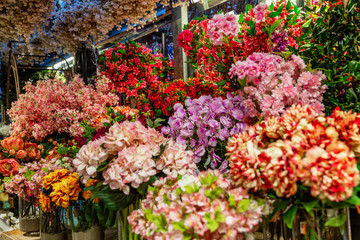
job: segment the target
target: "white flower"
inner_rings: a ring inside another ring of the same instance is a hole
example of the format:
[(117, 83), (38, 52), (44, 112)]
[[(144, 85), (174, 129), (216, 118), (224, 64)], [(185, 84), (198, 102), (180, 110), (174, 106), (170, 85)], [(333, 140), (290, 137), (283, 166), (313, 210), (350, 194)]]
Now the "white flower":
[(185, 191), (187, 186), (200, 186), (201, 184), (199, 180), (196, 176), (192, 175), (184, 175), (178, 182), (179, 186), (183, 192), (184, 191)]

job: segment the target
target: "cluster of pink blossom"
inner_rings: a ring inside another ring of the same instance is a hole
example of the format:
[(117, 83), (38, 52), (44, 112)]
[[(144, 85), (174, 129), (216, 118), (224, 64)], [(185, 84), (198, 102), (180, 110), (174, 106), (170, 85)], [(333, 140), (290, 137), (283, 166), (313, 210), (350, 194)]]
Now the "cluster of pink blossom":
[(219, 171), (209, 170), (198, 175), (200, 176), (194, 176), (186, 175), (177, 181), (170, 180), (166, 178), (162, 178), (156, 182), (150, 189), (145, 200), (142, 201), (142, 208), (138, 210), (133, 211), (127, 219), (132, 226), (133, 232), (139, 234), (146, 239), (243, 239), (243, 235), (250, 232), (261, 222), (263, 213), (267, 206), (267, 204), (260, 205), (258, 201), (253, 199), (249, 199), (249, 195), (241, 188), (233, 188), (231, 179), (225, 178)]
[(240, 28), (237, 17), (234, 14), (230, 13), (225, 14), (227, 15), (219, 14), (214, 16), (208, 23), (207, 29), (207, 33), (209, 37), (213, 42), (214, 45), (223, 45), (224, 43), (224, 37), (236, 36), (239, 32)]
[(326, 89), (326, 85), (321, 84), (322, 79), (323, 81), (327, 77), (319, 71), (307, 72), (305, 62), (299, 56), (292, 55), (287, 61), (278, 55), (263, 53), (254, 53), (248, 57), (245, 61), (239, 61), (232, 65), (229, 74), (231, 77), (239, 79), (243, 86), (244, 95), (246, 96), (245, 106), (249, 109), (249, 113), (252, 118), (260, 115), (266, 118), (272, 116), (279, 117), (289, 107), (294, 104), (308, 105), (314, 108), (317, 113), (323, 112), (324, 108), (322, 101), (322, 95)]
[(360, 134), (357, 126), (360, 120), (360, 115), (354, 114), (336, 109), (332, 115), (328, 117), (317, 114), (313, 107), (294, 105), (286, 111), (281, 118), (269, 118), (255, 126), (251, 127), (249, 131), (244, 132), (229, 139), (227, 149), (231, 168), (230, 173), (233, 177), (236, 185), (252, 191), (272, 189), (280, 197), (290, 197), (299, 191), (299, 184), (309, 187), (312, 196), (337, 202), (343, 201), (352, 196), (354, 187), (360, 183), (360, 176), (354, 152), (358, 147)]
[[(179, 175), (188, 174), (195, 174), (196, 170), (196, 166), (193, 160), (193, 153), (190, 151), (186, 151), (186, 146), (166, 138), (154, 129), (145, 127), (138, 121), (133, 122), (125, 121), (121, 123), (116, 123), (109, 128), (109, 130), (103, 138), (93, 141), (82, 147), (73, 163), (78, 174), (83, 177), (84, 183), (89, 179), (97, 176), (97, 169), (105, 160), (108, 164), (107, 168), (102, 174), (104, 181), (104, 185), (108, 184), (111, 189), (119, 189), (127, 195), (130, 191), (130, 186), (136, 188), (144, 182), (148, 182), (150, 178), (160, 172), (167, 174), (169, 178), (175, 178)], [(161, 153), (161, 145), (166, 146)], [(155, 162), (154, 158), (158, 159)]]
[(80, 136), (83, 132), (83, 128), (79, 125), (79, 120), (83, 120), (87, 122), (92, 123), (103, 114), (106, 114), (105, 103), (115, 104), (118, 100), (117, 96), (108, 92), (108, 81), (104, 79), (97, 83), (96, 88), (90, 86), (86, 86), (80, 78), (77, 78), (65, 84), (61, 79), (46, 80), (37, 82), (36, 86), (27, 83), (25, 88), (26, 92), (20, 96), (18, 101), (14, 103), (8, 114), (12, 120), (12, 135), (17, 135), (24, 137), (39, 139), (43, 138), (54, 133), (67, 133), (73, 136)]
[(19, 173), (13, 176), (11, 179), (5, 180), (5, 188), (7, 192), (11, 194), (15, 194), (20, 197), (24, 199), (28, 199), (33, 196), (37, 201), (40, 197), (41, 190), (43, 177), (47, 175), (50, 171), (54, 171), (61, 168), (55, 164), (42, 159), (42, 160), (31, 163), (27, 163), (19, 169)]

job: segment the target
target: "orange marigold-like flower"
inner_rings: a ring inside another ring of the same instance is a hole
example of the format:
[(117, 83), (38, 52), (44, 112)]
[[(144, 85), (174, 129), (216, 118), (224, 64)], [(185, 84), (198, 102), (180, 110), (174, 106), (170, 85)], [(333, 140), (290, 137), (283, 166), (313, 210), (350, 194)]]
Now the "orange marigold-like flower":
[(51, 212), (52, 210), (51, 201), (50, 197), (49, 197), (46, 195), (42, 193), (40, 193), (40, 197), (39, 202), (43, 212)]
[(81, 192), (81, 189), (79, 185), (79, 177), (77, 173), (71, 173), (71, 174), (62, 178), (59, 182), (52, 184), (53, 190), (50, 195), (52, 201), (58, 206), (62, 206), (63, 208), (67, 208), (70, 200), (78, 200), (79, 193)]
[[(92, 186), (100, 182), (98, 181), (100, 180), (92, 179), (88, 179), (88, 180), (85, 185), (85, 187), (87, 187)], [(83, 191), (82, 196), (85, 200), (89, 200), (91, 197), (91, 191)], [(94, 201), (92, 202), (96, 203), (100, 201), (100, 199), (94, 199)]]
[(55, 183), (59, 181), (59, 180), (65, 176), (70, 174), (71, 172), (70, 170), (64, 169), (59, 169), (61, 170), (56, 170), (56, 171), (51, 173), (43, 178), (43, 188), (47, 190)]

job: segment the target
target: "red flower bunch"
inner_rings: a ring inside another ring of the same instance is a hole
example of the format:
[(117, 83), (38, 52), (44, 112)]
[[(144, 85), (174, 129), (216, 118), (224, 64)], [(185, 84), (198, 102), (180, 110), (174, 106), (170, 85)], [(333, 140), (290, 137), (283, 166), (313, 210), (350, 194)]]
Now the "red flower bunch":
[(111, 80), (110, 87), (111, 89), (120, 93), (125, 93), (128, 97), (133, 96), (138, 97), (139, 94), (144, 93), (147, 88), (151, 88), (159, 82), (157, 74), (163, 67), (162, 60), (163, 56), (161, 54), (157, 55), (153, 55), (150, 49), (147, 48), (134, 42), (126, 42), (128, 43), (120, 44), (114, 48), (105, 50), (104, 54), (99, 58), (99, 62), (101, 69), (101, 75), (104, 75)]
[(12, 174), (14, 175), (18, 173), (20, 166), (18, 162), (14, 159), (2, 159), (4, 160), (0, 160), (0, 172), (4, 177), (8, 177)]
[(184, 103), (187, 98), (196, 99), (203, 95), (210, 95), (216, 97), (225, 97), (227, 92), (231, 90), (227, 85), (223, 86), (217, 86), (214, 82), (205, 81), (195, 78), (194, 78), (187, 81), (180, 79), (170, 83), (158, 83), (156, 87), (152, 88), (145, 94), (141, 94), (138, 100), (137, 107), (140, 111), (140, 122), (142, 118), (153, 118), (157, 117), (166, 118), (170, 117), (173, 113), (173, 106), (177, 103)]

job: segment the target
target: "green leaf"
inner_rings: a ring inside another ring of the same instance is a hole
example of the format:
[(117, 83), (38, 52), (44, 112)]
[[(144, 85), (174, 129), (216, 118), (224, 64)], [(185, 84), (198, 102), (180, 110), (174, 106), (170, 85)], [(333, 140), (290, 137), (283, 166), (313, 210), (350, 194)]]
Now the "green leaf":
[(164, 119), (158, 118), (156, 119), (155, 119), (154, 123), (154, 127), (157, 127), (161, 125), (160, 123), (163, 122), (167, 121)]
[(312, 209), (318, 204), (319, 200), (320, 199), (316, 199), (316, 200), (309, 202), (302, 202), (303, 205), (307, 212), (312, 216), (313, 216), (313, 212)]
[(277, 20), (271, 25), (269, 35), (270, 37), (274, 31), (279, 27), (282, 20), (280, 19), (278, 20)]
[(127, 53), (125, 49), (119, 49), (118, 52), (124, 54), (125, 55)]
[(239, 21), (241, 25), (244, 21), (244, 16), (242, 12), (239, 17)]
[(286, 224), (289, 229), (292, 229), (293, 222), (298, 209), (298, 206), (296, 205), (292, 206), (284, 215), (284, 220)]
[(242, 200), (238, 202), (238, 211), (242, 213), (243, 212), (247, 211), (249, 207), (251, 202), (250, 199), (242, 199)]
[(41, 171), (43, 171), (47, 173), (49, 172), (49, 169), (45, 167), (41, 169), (43, 170)]
[(247, 13), (252, 9), (252, 5), (248, 4), (247, 4), (245, 8), (246, 13)]
[(288, 1), (288, 2), (286, 6), (286, 10), (290, 10), (291, 6), (291, 1)]
[(223, 80), (217, 83), (218, 86), (222, 86), (226, 84), (227, 82), (227, 80)]
[(66, 154), (69, 150), (67, 147), (61, 147), (57, 149), (57, 152), (61, 154), (62, 155)]
[(302, 26), (302, 28), (306, 28), (310, 26), (312, 19), (309, 19), (309, 20), (305, 22)]
[(360, 198), (354, 194), (349, 198), (345, 201), (345, 202), (355, 205), (359, 205), (360, 207)]
[(232, 207), (236, 207), (236, 201), (234, 196), (232, 195), (230, 195), (229, 200), (229, 205)]
[(280, 15), (281, 14), (283, 10), (284, 4), (281, 4), (279, 8), (278, 7), (277, 11), (279, 14)]
[(171, 204), (171, 199), (170, 201), (169, 197), (167, 193), (165, 193), (164, 198), (164, 203), (168, 205), (169, 207)]
[(153, 128), (154, 125), (152, 121), (148, 118), (146, 120), (147, 125), (152, 128)]
[(270, 18), (274, 18), (281, 15), (280, 14), (279, 12), (271, 12), (269, 15)]
[(273, 11), (274, 7), (274, 3), (272, 2), (269, 9), (271, 11)]
[(350, 72), (353, 72), (355, 69), (356, 71), (357, 63), (356, 61), (352, 61), (348, 63), (348, 68)]
[(353, 89), (354, 88), (348, 88), (346, 91), (346, 95), (345, 95), (347, 100), (350, 102), (357, 102), (358, 100), (358, 98), (356, 94)]
[(182, 222), (176, 222), (172, 223), (172, 224), (174, 228), (174, 229), (182, 231), (180, 232), (183, 233), (187, 231), (188, 229), (184, 223)]
[(249, 29), (247, 29), (247, 32), (252, 36), (256, 35)]
[(338, 215), (332, 218), (325, 222), (325, 226), (330, 227), (339, 227), (344, 225), (347, 219), (345, 214), (340, 214), (342, 215)]

